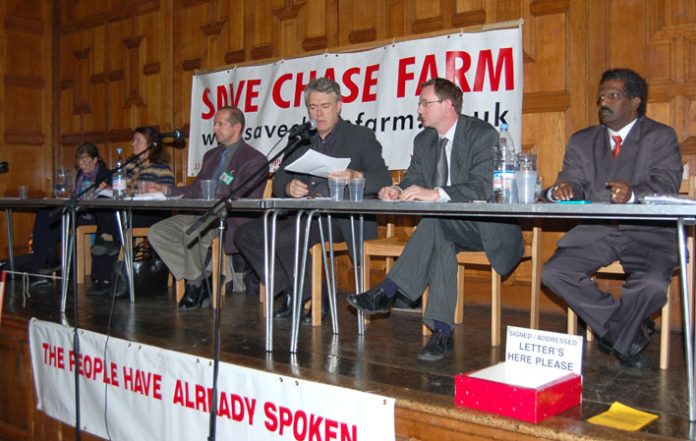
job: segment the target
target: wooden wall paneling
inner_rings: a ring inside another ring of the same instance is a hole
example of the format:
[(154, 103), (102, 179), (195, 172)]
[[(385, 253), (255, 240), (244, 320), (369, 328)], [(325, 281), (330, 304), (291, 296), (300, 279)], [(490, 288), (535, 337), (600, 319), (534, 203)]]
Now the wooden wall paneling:
[(348, 0), (339, 4), (339, 16), (340, 38), (339, 43), (341, 46), (345, 45), (369, 43), (379, 39), (389, 38), (391, 35), (384, 35), (385, 27), (381, 25), (386, 21), (386, 16), (390, 12), (385, 10), (384, 2), (371, 2), (369, 3), (358, 0)]
[(304, 1), (292, 0), (279, 4), (276, 2), (273, 9), (274, 34), (274, 38), (277, 56), (286, 58), (293, 54), (295, 55), (300, 54), (305, 50), (303, 46), (305, 39), (304, 15), (303, 11), (306, 7)]
[[(173, 43), (172, 65), (173, 77), (175, 92), (173, 98), (175, 124), (181, 127), (188, 126), (190, 119), (192, 77), (197, 69), (201, 69), (203, 64), (205, 35), (202, 29), (206, 23), (210, 24), (216, 20), (215, 12), (208, 12), (211, 7), (208, 1), (177, 0), (174, 6), (172, 35)], [(182, 186), (186, 181), (187, 149), (180, 151), (176, 151), (173, 157), (173, 163), (177, 184)]]
[[(0, 132), (2, 136), (0, 159), (8, 161), (11, 170), (0, 178), (1, 191), (3, 195), (17, 195), (17, 186), (28, 185), (32, 197), (41, 197), (50, 184), (50, 172), (52, 168), (51, 151), (52, 128), (51, 45), (52, 26), (51, 21), (51, 3), (46, 1), (29, 1), (11, 0), (3, 2), (0, 17), (3, 26), (0, 39), (1, 66), (0, 73)], [(15, 254), (27, 253), (34, 215), (17, 213), (14, 217), (14, 232)], [(0, 241), (0, 255), (7, 256), (7, 238), (3, 235)], [(2, 227), (7, 228), (5, 218)]]
[(249, 6), (246, 12), (250, 14), (251, 20), (251, 26), (248, 30), (251, 36), (251, 53), (250, 55), (252, 60), (261, 60), (275, 56), (279, 56), (277, 47), (274, 47), (274, 28), (277, 23), (273, 11), (276, 5), (273, 0), (257, 0), (245, 4)]
[(337, 19), (339, 13), (337, 9), (336, 3), (327, 4), (326, 0), (306, 0), (302, 13), (303, 19), (302, 27), (303, 31), (301, 46), (302, 50), (306, 52), (325, 50), (331, 45), (335, 45), (338, 37), (340, 24)]
[(514, 16), (514, 20), (518, 18), (519, 2), (515, 0), (511, 2), (495, 2), (495, 7), (486, 7), (484, 0), (457, 0), (453, 2), (451, 21), (450, 27), (465, 27), (479, 25), (486, 23), (492, 23), (508, 19), (496, 18), (501, 7), (501, 3), (503, 7), (507, 8), (502, 15), (509, 16)]
[(409, 25), (412, 21), (411, 16), (413, 9), (409, 6), (410, 0), (387, 0), (385, 3), (385, 18), (383, 26), (385, 30), (384, 38), (392, 38), (401, 37), (407, 34), (410, 27)]
[(411, 33), (416, 34), (439, 31), (444, 28), (444, 24), (442, 1), (420, 0), (412, 0), (413, 16), (413, 21), (411, 25)]

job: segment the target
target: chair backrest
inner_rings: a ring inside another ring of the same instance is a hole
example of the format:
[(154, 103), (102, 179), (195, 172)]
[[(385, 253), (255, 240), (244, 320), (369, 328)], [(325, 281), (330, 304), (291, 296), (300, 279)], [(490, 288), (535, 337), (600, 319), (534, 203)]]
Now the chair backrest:
[(262, 198), (264, 199), (268, 199), (272, 197), (272, 178), (268, 177), (263, 193)]

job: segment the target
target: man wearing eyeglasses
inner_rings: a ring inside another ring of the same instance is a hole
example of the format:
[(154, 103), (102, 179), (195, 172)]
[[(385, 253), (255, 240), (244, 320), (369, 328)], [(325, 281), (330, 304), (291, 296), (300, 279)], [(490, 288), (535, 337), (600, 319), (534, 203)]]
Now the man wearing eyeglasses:
[[(452, 351), (452, 332), (457, 293), (457, 252), (461, 250), (484, 250), (496, 272), (504, 275), (510, 272), (518, 262), (524, 251), (519, 225), (500, 222), (478, 222), (447, 218), (428, 217), (421, 221), (386, 279), (376, 287), (362, 294), (348, 296), (348, 303), (368, 314), (389, 312), (398, 291), (415, 303), (427, 287), (431, 289), (424, 317), (425, 323), (433, 332), (429, 341), (418, 354), (419, 359), (427, 361), (441, 360)], [(404, 178), (400, 185), (383, 187), (378, 196), (384, 200), (463, 202), (492, 200), (493, 150), (498, 141), (498, 132), (489, 124), (479, 119), (460, 114), (462, 105), (462, 92), (453, 82), (438, 77), (422, 84), (418, 110), (419, 118), (425, 129), (415, 137), (412, 160)]]
[[(678, 265), (676, 228), (630, 223), (605, 225), (592, 223), (575, 227), (558, 242), (558, 250), (544, 266), (542, 274), (543, 283), (566, 302), (598, 335), (599, 350), (616, 357), (621, 365), (635, 369), (645, 369), (649, 362), (640, 354), (648, 343), (651, 323), (648, 318), (666, 303), (666, 288), (674, 268)], [(596, 202), (622, 204), (639, 202), (642, 195), (653, 193), (674, 194), (678, 192), (682, 174), (682, 162), (676, 135), (673, 129), (646, 117), (648, 85), (636, 72), (626, 69), (606, 70), (601, 79), (597, 101), (599, 124), (575, 133), (568, 142), (561, 172), (546, 194), (551, 201), (584, 199)], [(618, 260), (628, 275), (619, 300), (599, 289), (592, 276), (599, 268)]]

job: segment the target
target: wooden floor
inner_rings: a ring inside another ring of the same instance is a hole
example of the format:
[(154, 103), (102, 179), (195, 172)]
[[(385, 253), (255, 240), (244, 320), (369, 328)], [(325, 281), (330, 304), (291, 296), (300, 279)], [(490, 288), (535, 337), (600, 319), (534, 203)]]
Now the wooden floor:
[[(473, 411), (458, 409), (453, 404), (455, 374), (482, 368), (501, 361), (505, 346), (490, 347), (489, 310), (473, 307), (465, 309), (465, 323), (456, 327), (454, 354), (440, 363), (419, 362), (415, 356), (425, 341), (421, 335), (419, 315), (413, 312), (397, 311), (368, 325), (364, 336), (358, 336), (355, 315), (340, 294), (339, 299), (340, 335), (332, 335), (330, 323), (314, 328), (305, 325), (301, 326), (298, 354), (289, 354), (289, 321), (275, 321), (274, 352), (266, 353), (264, 349), (264, 323), (258, 297), (237, 293), (223, 298), (222, 321), (222, 359), (226, 362), (394, 397), (396, 401), (397, 439), (529, 439), (588, 440), (689, 439), (693, 428), (687, 418), (687, 384), (681, 335), (672, 335), (671, 367), (666, 372), (658, 369), (659, 340), (656, 334), (646, 351), (652, 366), (644, 372), (630, 372), (620, 367), (614, 358), (601, 353), (594, 344), (586, 345), (584, 363), (583, 404), (535, 425)], [(211, 310), (179, 311), (176, 306), (171, 292), (152, 297), (139, 297), (134, 305), (124, 300), (117, 301), (113, 313), (110, 335), (183, 352), (212, 358), (212, 334), (213, 314)], [(8, 281), (3, 317), (24, 320), (33, 317), (60, 322), (58, 289), (24, 296), (21, 281)], [(659, 419), (637, 433), (623, 432), (589, 424), (583, 420), (606, 409), (614, 400), (659, 415)], [(87, 297), (79, 287), (79, 327), (107, 334), (111, 302), (106, 298)], [(541, 316), (541, 329), (563, 332), (565, 327), (564, 317)], [(526, 326), (527, 313), (504, 310), (503, 324)], [(65, 319), (72, 325), (74, 316), (71, 310)]]

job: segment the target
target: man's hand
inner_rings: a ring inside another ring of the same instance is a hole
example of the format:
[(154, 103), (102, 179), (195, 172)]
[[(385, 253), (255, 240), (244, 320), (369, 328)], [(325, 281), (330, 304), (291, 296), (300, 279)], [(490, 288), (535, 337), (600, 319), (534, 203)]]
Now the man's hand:
[(405, 201), (436, 201), (440, 199), (440, 193), (435, 189), (429, 189), (416, 185), (412, 185), (406, 189), (400, 194), (399, 199)]
[(625, 204), (631, 199), (632, 195), (632, 190), (630, 186), (625, 181), (617, 180), (613, 180), (611, 181), (607, 181), (605, 185), (610, 191), (611, 198), (611, 202), (619, 204)]
[(401, 192), (400, 188), (395, 186), (387, 186), (380, 189), (378, 195), (379, 199), (384, 200), (396, 200), (400, 197)]
[(328, 178), (341, 179), (364, 178), (364, 174), (359, 171), (348, 169), (329, 173)]
[(309, 189), (307, 185), (303, 182), (296, 179), (292, 179), (286, 186), (285, 191), (287, 195), (293, 198), (300, 198), (305, 197), (309, 194)]
[(169, 186), (161, 184), (154, 182), (146, 182), (143, 186), (139, 186), (139, 191), (142, 190), (146, 193), (159, 192), (167, 196), (169, 192)]
[(568, 182), (563, 181), (557, 184), (552, 187), (551, 195), (554, 200), (569, 200), (573, 199), (574, 194), (572, 185)]

